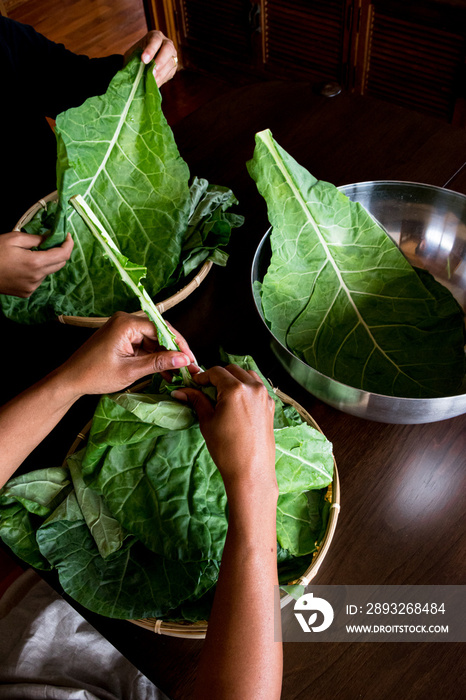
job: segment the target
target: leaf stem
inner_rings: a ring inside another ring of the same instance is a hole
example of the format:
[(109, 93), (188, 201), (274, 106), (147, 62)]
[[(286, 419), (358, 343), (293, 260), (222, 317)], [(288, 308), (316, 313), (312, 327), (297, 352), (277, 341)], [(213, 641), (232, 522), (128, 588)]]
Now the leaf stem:
[[(169, 350), (180, 351), (175, 336), (165, 321), (142, 284), (141, 280), (145, 277), (147, 269), (132, 262), (125, 256), (121, 252), (102, 224), (89, 207), (81, 195), (74, 195), (70, 200), (71, 204), (84, 221), (91, 232), (103, 249), (105, 257), (109, 259), (117, 270), (122, 280), (131, 290), (138, 299), (142, 309), (155, 326), (160, 344)], [(180, 371), (185, 386), (192, 386), (193, 384), (189, 370), (183, 366)]]

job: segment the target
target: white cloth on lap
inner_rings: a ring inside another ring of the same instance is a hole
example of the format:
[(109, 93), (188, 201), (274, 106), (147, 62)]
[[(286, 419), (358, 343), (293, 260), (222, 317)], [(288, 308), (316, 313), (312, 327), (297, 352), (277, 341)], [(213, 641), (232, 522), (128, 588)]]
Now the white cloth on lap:
[(106, 640), (78, 613), (47, 584), (31, 571), (27, 571), (13, 584), (0, 601), (0, 699), (43, 700), (168, 700), (167, 696), (158, 689)]

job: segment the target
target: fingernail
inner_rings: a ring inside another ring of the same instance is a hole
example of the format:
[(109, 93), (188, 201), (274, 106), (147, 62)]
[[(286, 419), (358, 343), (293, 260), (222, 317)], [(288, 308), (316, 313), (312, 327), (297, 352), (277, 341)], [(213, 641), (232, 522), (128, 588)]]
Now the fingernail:
[(178, 355), (173, 357), (172, 360), (172, 365), (174, 368), (178, 368), (188, 366), (191, 362), (187, 355), (182, 354), (184, 355)]
[(149, 54), (145, 53), (143, 53), (141, 57), (143, 62), (143, 63), (147, 64), (149, 62), (150, 58)]
[(174, 390), (171, 392), (171, 396), (176, 399), (179, 400), (187, 402), (188, 398), (184, 391), (178, 390)]

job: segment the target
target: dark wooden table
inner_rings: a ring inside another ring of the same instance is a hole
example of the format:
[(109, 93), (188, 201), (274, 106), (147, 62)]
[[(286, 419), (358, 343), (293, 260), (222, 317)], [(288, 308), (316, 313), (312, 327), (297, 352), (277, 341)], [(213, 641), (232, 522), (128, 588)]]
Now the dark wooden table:
[[(232, 188), (240, 201), (239, 211), (246, 216), (245, 226), (234, 233), (228, 269), (216, 270), (191, 298), (167, 316), (188, 338), (199, 360), (207, 365), (211, 347), (221, 344), (230, 352), (253, 354), (264, 372), (274, 384), (295, 398), (313, 415), (333, 444), (341, 481), (341, 513), (333, 543), (314, 583), (324, 584), (465, 584), (465, 543), (466, 417), (431, 424), (406, 426), (381, 424), (346, 415), (318, 401), (292, 381), (275, 361), (268, 346), (268, 339), (253, 308), (249, 279), (253, 251), (267, 227), (266, 206), (246, 172), (245, 162), (252, 157), (255, 131), (270, 127), (277, 141), (316, 176), (339, 185), (357, 181), (389, 179), (408, 180), (450, 187), (466, 194), (466, 132), (412, 112), (371, 99), (344, 94), (330, 99), (315, 94), (309, 84), (267, 83), (240, 88), (193, 113), (177, 126), (174, 132), (182, 154), (195, 174)], [(458, 644), (379, 643), (331, 644), (286, 643), (284, 647), (283, 700), (327, 700), (458, 699), (466, 696), (463, 648)], [(202, 642), (165, 638), (125, 622), (109, 620), (85, 613), (92, 623), (171, 698), (190, 698)]]

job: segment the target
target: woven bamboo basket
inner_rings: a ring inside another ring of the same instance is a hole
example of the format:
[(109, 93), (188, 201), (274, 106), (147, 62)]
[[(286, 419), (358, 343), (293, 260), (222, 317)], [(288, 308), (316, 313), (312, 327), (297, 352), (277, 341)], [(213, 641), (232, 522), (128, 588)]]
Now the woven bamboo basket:
[[(161, 314), (173, 307), (185, 299), (198, 288), (211, 269), (213, 263), (207, 260), (199, 269), (196, 275), (190, 280), (188, 284), (166, 299), (161, 301), (157, 302), (156, 306)], [(19, 231), (42, 209), (46, 209), (48, 204), (58, 200), (58, 193), (55, 191), (41, 199), (28, 209), (15, 225), (14, 230)], [(87, 317), (64, 315), (58, 315), (58, 321), (64, 324), (83, 327), (93, 328), (97, 328), (103, 325), (108, 321), (108, 317)], [(136, 311), (135, 316), (145, 317), (145, 315), (143, 311)]]
[[(316, 576), (329, 549), (335, 532), (340, 508), (340, 490), (339, 477), (336, 462), (334, 458), (334, 472), (332, 484), (327, 488), (326, 499), (331, 505), (329, 517), (325, 534), (321, 542), (316, 543), (317, 547), (310, 565), (299, 578), (288, 583), (307, 586)], [(208, 625), (208, 621), (188, 622), (163, 620), (154, 618), (147, 618), (128, 621), (132, 623), (159, 634), (174, 637), (192, 639), (204, 639), (206, 634)], [(321, 432), (323, 432), (309, 413), (300, 404), (276, 388), (275, 392), (281, 400), (293, 406), (307, 423)], [(93, 421), (89, 421), (82, 431), (78, 434), (69, 451), (67, 456), (78, 450), (84, 444)], [(282, 593), (280, 602), (281, 608), (293, 600), (292, 595)], [(130, 391), (140, 391), (148, 382), (144, 382), (143, 384), (133, 387)]]

